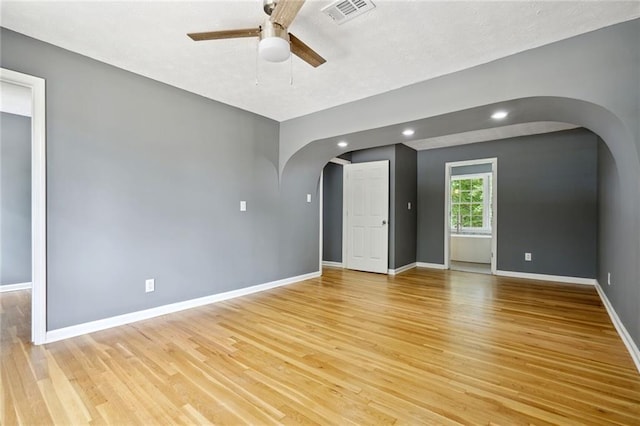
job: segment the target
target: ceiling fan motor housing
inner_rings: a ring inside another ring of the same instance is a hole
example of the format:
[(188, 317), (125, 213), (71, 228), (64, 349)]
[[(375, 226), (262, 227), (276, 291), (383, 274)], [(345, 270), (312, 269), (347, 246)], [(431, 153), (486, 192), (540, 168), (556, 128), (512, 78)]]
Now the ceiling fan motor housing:
[(287, 30), (281, 26), (272, 22), (267, 19), (261, 28), (259, 47), (259, 54), (262, 59), (272, 62), (282, 62), (289, 58), (290, 54), (290, 39)]

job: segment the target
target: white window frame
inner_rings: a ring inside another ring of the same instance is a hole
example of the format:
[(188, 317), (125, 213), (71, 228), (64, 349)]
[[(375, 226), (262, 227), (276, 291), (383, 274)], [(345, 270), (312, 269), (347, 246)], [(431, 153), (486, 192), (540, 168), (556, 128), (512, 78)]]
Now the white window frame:
[[(452, 234), (464, 233), (467, 234), (491, 234), (492, 229), (491, 218), (492, 205), (491, 201), (492, 181), (492, 172), (483, 172), (485, 173), (480, 173), (457, 175), (452, 175), (450, 179), (450, 184), (454, 181), (458, 180), (479, 179), (483, 179), (483, 227), (479, 228), (475, 227), (460, 227), (459, 229), (452, 226), (450, 230)], [(459, 203), (454, 203), (451, 199), (450, 201), (452, 208), (454, 204), (461, 204)], [(451, 218), (449, 218), (449, 223), (451, 222)]]

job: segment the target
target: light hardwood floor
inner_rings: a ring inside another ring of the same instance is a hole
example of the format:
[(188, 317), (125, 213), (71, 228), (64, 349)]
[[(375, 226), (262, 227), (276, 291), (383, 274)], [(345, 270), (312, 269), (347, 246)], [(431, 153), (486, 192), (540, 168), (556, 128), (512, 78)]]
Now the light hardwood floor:
[(459, 272), (415, 270), (393, 277), (326, 268), (322, 277), (257, 294), (38, 347), (29, 342), (29, 292), (25, 291), (0, 294), (2, 393), (0, 404), (2, 424), (207, 424), (485, 424), (640, 424), (640, 377), (593, 287), (535, 282)]

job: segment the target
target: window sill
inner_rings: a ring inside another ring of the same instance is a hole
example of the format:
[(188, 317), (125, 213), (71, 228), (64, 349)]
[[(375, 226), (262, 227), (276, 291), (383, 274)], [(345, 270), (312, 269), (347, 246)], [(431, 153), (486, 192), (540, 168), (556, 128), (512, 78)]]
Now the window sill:
[(490, 238), (492, 237), (491, 233), (463, 233), (465, 232), (457, 233), (451, 232), (450, 236), (456, 238), (463, 238), (461, 237), (470, 238)]

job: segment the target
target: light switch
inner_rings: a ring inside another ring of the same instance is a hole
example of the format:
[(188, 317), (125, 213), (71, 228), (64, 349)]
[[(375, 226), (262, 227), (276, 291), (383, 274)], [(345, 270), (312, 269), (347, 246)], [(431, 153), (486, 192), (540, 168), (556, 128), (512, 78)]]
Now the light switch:
[(307, 194), (306, 198), (307, 202), (307, 203), (311, 203), (311, 194)]
[(240, 211), (246, 211), (246, 201), (240, 201)]
[(411, 210), (411, 202), (408, 202), (408, 210)]

